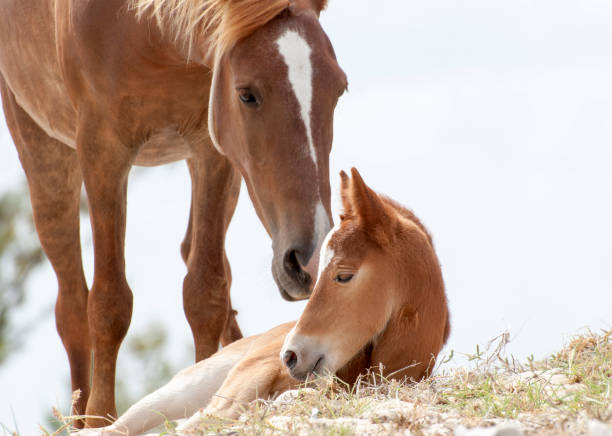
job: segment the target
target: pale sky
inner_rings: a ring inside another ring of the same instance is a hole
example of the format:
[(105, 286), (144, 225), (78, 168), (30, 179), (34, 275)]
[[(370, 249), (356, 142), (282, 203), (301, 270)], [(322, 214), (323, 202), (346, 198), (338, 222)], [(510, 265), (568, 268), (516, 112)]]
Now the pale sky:
[[(321, 19), (349, 80), (349, 90), (337, 107), (331, 166), (334, 214), (339, 210), (337, 172), (356, 165), (369, 185), (414, 210), (432, 232), (447, 286), (453, 329), (446, 351), (468, 352), (508, 328), (513, 338), (508, 351), (520, 357), (542, 357), (558, 348), (571, 334), (586, 326), (594, 330), (612, 327), (612, 49), (612, 4), (605, 0), (545, 1), (457, 1), (400, 2), (388, 0), (332, 0)], [(177, 361), (183, 359), (192, 338), (182, 311), (181, 288), (185, 269), (178, 253), (189, 211), (190, 183), (185, 166), (181, 163), (154, 169), (139, 169), (130, 186), (126, 251), (128, 279), (134, 293), (134, 315), (129, 335), (143, 330), (152, 318), (168, 326)], [(51, 406), (67, 404), (68, 363), (49, 311), (21, 350), (0, 369), (0, 422), (13, 430), (15, 419), (23, 435), (33, 434)], [(239, 205), (229, 231), (227, 246), (233, 273), (232, 296), (244, 334), (254, 334), (299, 316), (304, 304), (282, 301), (270, 274), (271, 244), (243, 188)], [(31, 280), (27, 306), (14, 316), (24, 325), (54, 303), (57, 283), (47, 266)], [(16, 185), (23, 176), (3, 119), (0, 125), (0, 191)], [(90, 281), (92, 259), (90, 237), (84, 230), (84, 262)], [(119, 366), (127, 366), (120, 355)]]

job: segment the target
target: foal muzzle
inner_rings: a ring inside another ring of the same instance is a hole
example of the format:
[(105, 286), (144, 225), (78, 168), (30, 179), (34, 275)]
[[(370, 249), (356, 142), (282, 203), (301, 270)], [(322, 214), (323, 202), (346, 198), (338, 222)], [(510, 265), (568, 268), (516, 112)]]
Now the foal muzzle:
[(286, 338), (280, 353), (281, 360), (286, 367), (291, 377), (301, 381), (305, 380), (312, 375), (322, 375), (329, 372), (328, 365), (329, 361), (326, 358), (326, 354), (323, 347), (314, 339), (306, 336), (298, 335), (292, 330)]

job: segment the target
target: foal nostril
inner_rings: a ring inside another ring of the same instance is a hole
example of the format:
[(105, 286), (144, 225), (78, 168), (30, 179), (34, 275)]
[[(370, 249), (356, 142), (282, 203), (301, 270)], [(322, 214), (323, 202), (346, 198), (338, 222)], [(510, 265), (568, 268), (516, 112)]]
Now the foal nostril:
[(293, 369), (296, 365), (298, 360), (296, 353), (290, 350), (286, 350), (284, 354), (283, 359), (285, 364), (289, 369)]
[(293, 249), (288, 251), (285, 255), (283, 263), (284, 268), (286, 273), (301, 286), (305, 286), (309, 285), (311, 279), (309, 274), (305, 272), (299, 260), (300, 254), (297, 250)]

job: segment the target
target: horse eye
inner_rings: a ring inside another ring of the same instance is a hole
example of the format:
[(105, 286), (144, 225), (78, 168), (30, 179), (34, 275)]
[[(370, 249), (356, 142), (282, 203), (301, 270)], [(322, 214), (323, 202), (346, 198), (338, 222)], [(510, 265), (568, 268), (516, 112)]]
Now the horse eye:
[(351, 273), (341, 273), (337, 275), (334, 280), (339, 283), (343, 284), (347, 283), (352, 279), (354, 275)]
[(257, 99), (253, 93), (248, 89), (241, 89), (237, 92), (239, 92), (239, 97), (242, 103), (248, 106), (253, 107), (260, 105)]

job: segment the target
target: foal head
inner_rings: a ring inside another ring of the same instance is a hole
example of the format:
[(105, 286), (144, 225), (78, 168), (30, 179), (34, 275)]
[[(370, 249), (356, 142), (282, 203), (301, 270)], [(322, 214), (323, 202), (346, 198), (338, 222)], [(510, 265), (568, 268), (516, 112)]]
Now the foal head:
[[(333, 49), (318, 20), (321, 2), (313, 1), (276, 2), (288, 5), (274, 18), (248, 36), (238, 41), (228, 50), (217, 55), (214, 66), (209, 111), (209, 130), (215, 146), (240, 169), (258, 215), (273, 240), (274, 257), (272, 271), (282, 295), (289, 300), (308, 298), (312, 290), (317, 268), (318, 250), (331, 225), (329, 174), (329, 154), (331, 150), (334, 112), (338, 99), (347, 87), (346, 77), (337, 62)], [(265, 4), (269, 2), (258, 1), (249, 3)]]
[(356, 375), (346, 371), (360, 371), (383, 363), (386, 373), (418, 379), (424, 377), (446, 340), (449, 330), (447, 304), (440, 267), (429, 234), (417, 218), (410, 212), (389, 199), (378, 195), (365, 184), (357, 171), (352, 168), (352, 180), (342, 171), (341, 193), (344, 210), (339, 224), (330, 231), (321, 248), (319, 274), (313, 294), (297, 324), (286, 339), (280, 356), (294, 378), (303, 379), (310, 373), (332, 372), (350, 379)]

